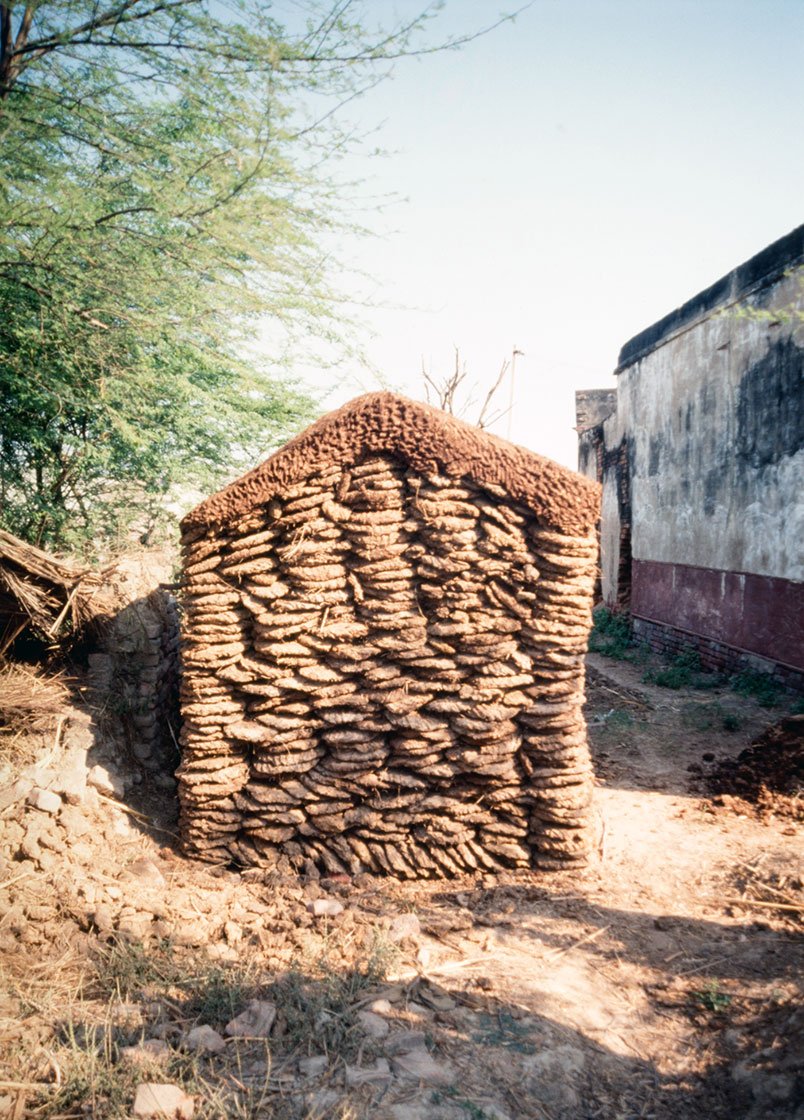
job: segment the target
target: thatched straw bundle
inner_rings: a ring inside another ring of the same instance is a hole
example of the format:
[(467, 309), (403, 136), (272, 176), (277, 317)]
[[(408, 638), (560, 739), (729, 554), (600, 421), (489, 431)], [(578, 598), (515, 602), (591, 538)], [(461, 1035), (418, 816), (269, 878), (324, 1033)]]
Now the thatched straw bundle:
[(583, 668), (596, 566), (597, 487), (578, 475), (427, 408), (384, 393), (359, 399), (318, 423), (245, 478), (194, 511), (184, 522), (184, 593), (183, 760), (180, 769), (181, 829), (186, 849), (201, 858), (344, 872), (362, 868), (412, 878), (512, 867), (563, 866), (585, 856), (589, 845), (591, 771), (582, 712)]
[(20, 634), (28, 630), (37, 638), (49, 644), (55, 644), (67, 634), (75, 634), (88, 622), (110, 609), (104, 575), (36, 548), (4, 531), (0, 531), (0, 657)]

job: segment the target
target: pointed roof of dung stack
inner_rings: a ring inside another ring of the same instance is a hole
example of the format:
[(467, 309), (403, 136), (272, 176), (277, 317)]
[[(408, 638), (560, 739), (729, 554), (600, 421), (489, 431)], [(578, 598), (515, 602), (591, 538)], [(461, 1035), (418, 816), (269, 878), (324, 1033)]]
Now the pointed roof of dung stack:
[(377, 454), (391, 454), (422, 474), (440, 473), (453, 478), (468, 477), (479, 485), (492, 484), (503, 487), (513, 500), (527, 507), (545, 525), (570, 535), (588, 535), (599, 517), (600, 488), (597, 483), (544, 457), (459, 420), (441, 410), (389, 392), (365, 394), (319, 419), (261, 464), (196, 507), (181, 521), (184, 532), (223, 526), (318, 471), (334, 464), (346, 466)]

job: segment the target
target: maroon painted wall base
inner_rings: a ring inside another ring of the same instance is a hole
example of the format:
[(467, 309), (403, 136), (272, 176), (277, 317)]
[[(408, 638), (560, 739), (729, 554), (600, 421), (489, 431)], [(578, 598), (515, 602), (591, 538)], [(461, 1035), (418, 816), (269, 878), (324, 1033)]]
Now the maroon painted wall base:
[(631, 611), (634, 618), (665, 625), (749, 654), (755, 654), (804, 673), (804, 583), (771, 577), (670, 563), (633, 559)]

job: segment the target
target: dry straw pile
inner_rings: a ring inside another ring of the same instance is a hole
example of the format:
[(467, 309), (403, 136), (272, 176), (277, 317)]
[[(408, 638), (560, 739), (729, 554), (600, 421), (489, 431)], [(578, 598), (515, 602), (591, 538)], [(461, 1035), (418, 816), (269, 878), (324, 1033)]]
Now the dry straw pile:
[(388, 394), (374, 394), (326, 417), (256, 470), (194, 511), (184, 522), (185, 602), (182, 761), (180, 769), (181, 829), (187, 851), (206, 859), (301, 869), (310, 862), (333, 873), (363, 869), (411, 878), (504, 867), (565, 866), (588, 852), (591, 773), (583, 714), (583, 668), (596, 563), (597, 487), (580, 476), (428, 408)]
[(93, 571), (87, 567), (45, 552), (6, 532), (0, 530), (0, 657), (4, 656), (19, 636), (27, 631), (39, 640), (54, 647), (75, 635), (85, 626), (112, 609), (107, 587), (107, 573)]

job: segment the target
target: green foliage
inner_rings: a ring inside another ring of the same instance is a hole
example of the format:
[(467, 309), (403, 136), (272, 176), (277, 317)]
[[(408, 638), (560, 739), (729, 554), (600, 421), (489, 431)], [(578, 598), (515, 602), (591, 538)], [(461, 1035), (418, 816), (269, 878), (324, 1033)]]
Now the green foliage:
[(722, 991), (719, 982), (713, 979), (707, 982), (703, 988), (693, 993), (693, 998), (700, 1006), (713, 1013), (721, 1013), (729, 1007), (732, 1001), (732, 997)]
[[(3, 28), (0, 38), (0, 347), (0, 525), (33, 541), (72, 546), (116, 538), (133, 524), (146, 537), (171, 498), (191, 487), (206, 491), (244, 469), (313, 416), (313, 401), (281, 379), (283, 363), (298, 345), (340, 340), (348, 353), (342, 310), (327, 282), (333, 271), (324, 240), (351, 227), (341, 219), (332, 163), (353, 141), (334, 110), (372, 86), (394, 58), (411, 51), (411, 41), (432, 12), (388, 29), (357, 23), (348, 4), (310, 2), (281, 24), (267, 0), (222, 5), (206, 0), (133, 0), (107, 5), (88, 0), (47, 0), (32, 5), (0, 4)], [(257, 326), (272, 323), (271, 353), (243, 359)]]
[(100, 994), (124, 1000), (141, 995), (146, 989), (176, 985), (182, 974), (169, 943), (163, 943), (148, 950), (142, 943), (115, 938), (99, 952), (95, 965), (95, 985)]
[(256, 995), (254, 981), (242, 968), (228, 967), (211, 967), (192, 982), (185, 981), (182, 986), (189, 991), (189, 997), (183, 1009), (186, 1016), (201, 1023), (213, 1025), (221, 1029), (244, 1009), (248, 1000)]
[(738, 713), (717, 702), (702, 702), (687, 703), (682, 710), (681, 721), (683, 726), (699, 731), (718, 729), (730, 732), (739, 730), (742, 726), (742, 721)]
[(431, 1094), (430, 1100), (434, 1104), (438, 1105), (446, 1103), (451, 1103), (462, 1111), (469, 1120), (492, 1120), (490, 1114), (474, 1102), (462, 1096), (456, 1086), (450, 1086), (443, 1090), (434, 1090)]
[(716, 674), (703, 672), (699, 654), (694, 649), (685, 649), (675, 656), (668, 666), (658, 669), (648, 669), (643, 675), (643, 681), (673, 690), (688, 688), (705, 690), (717, 687), (723, 683), (722, 678)]
[(613, 709), (605, 720), (604, 726), (606, 730), (617, 733), (625, 731), (631, 728), (634, 724), (634, 719), (631, 713), (624, 709)]
[(498, 1046), (524, 1054), (534, 1054), (538, 1049), (532, 1039), (531, 1028), (518, 1022), (509, 1013), (501, 1011), (494, 1016), (483, 1014), (480, 1018), (480, 1031), (472, 1035), (473, 1041), (489, 1045)]
[(629, 659), (633, 649), (631, 620), (627, 614), (613, 612), (607, 608), (600, 606), (593, 613), (593, 628), (590, 635), (589, 650), (616, 659)]
[(105, 1120), (127, 1115), (138, 1083), (147, 1072), (158, 1076), (158, 1065), (154, 1062), (150, 1069), (138, 1070), (131, 1065), (116, 1063), (110, 1031), (97, 1027), (77, 1028), (72, 1024), (67, 1024), (64, 1045), (59, 1054), (60, 1067), (63, 1071), (53, 1093), (37, 1111), (38, 1115), (49, 1117), (82, 1114)]
[(744, 670), (730, 679), (729, 686), (738, 694), (755, 699), (761, 707), (773, 707), (780, 701), (781, 687), (777, 681), (767, 673), (749, 670)]

